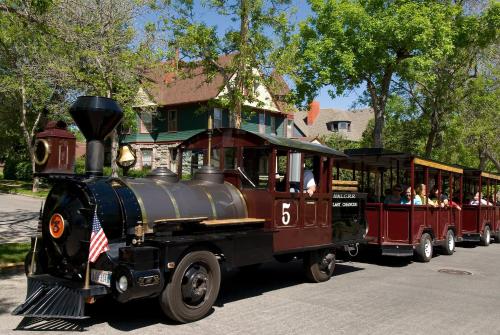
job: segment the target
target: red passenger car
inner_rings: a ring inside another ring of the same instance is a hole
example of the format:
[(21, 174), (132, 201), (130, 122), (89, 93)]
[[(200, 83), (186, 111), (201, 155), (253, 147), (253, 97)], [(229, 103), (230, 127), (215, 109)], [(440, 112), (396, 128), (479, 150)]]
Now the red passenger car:
[[(337, 165), (337, 175), (351, 173), (351, 178), (359, 183), (362, 190), (368, 193), (366, 212), (368, 227), (367, 241), (369, 246), (378, 247), (383, 255), (398, 256), (415, 256), (419, 261), (428, 262), (432, 257), (434, 247), (441, 247), (444, 254), (451, 255), (454, 251), (456, 242), (461, 240), (461, 230), (462, 169), (411, 155), (382, 149), (352, 149), (345, 152), (351, 157)], [(402, 199), (398, 201), (398, 191), (402, 191)]]
[(490, 242), (491, 237), (494, 237), (497, 243), (500, 239), (500, 206), (498, 193), (500, 190), (500, 175), (489, 173), (473, 169), (464, 169), (464, 199), (462, 227), (464, 241), (477, 242), (484, 246), (488, 246)]

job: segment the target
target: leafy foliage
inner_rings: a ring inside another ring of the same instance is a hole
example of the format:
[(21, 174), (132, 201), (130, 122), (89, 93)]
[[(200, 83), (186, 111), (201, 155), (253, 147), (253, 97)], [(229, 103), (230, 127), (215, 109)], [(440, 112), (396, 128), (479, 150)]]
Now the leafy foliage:
[[(292, 27), (289, 24), (290, 6), (291, 0), (276, 0), (271, 2), (243, 0), (221, 1), (216, 0), (204, 1), (176, 0), (171, 2), (174, 9), (166, 13), (164, 19), (165, 25), (164, 30), (167, 35), (171, 32), (166, 38), (171, 40), (170, 44), (179, 52), (181, 75), (192, 75), (185, 69), (191, 66), (196, 67), (201, 66), (209, 82), (218, 74), (223, 76), (222, 88), (226, 88), (217, 102), (230, 110), (233, 116), (233, 125), (239, 128), (243, 118), (250, 110), (247, 105), (262, 107), (255, 88), (262, 83), (275, 93), (281, 93), (284, 85), (275, 77), (287, 72), (290, 67), (290, 53), (287, 47)], [(234, 22), (225, 32), (219, 32), (215, 23), (209, 24), (196, 15), (196, 11), (201, 9), (217, 13), (222, 19)], [(185, 61), (192, 62), (188, 65)]]
[(452, 19), (456, 11), (454, 6), (445, 2), (425, 1), (389, 1), (369, 0), (365, 1), (331, 0), (309, 0), (314, 14), (301, 25), (298, 58), (300, 63), (296, 75), (298, 100), (311, 99), (321, 87), (331, 85), (335, 88), (329, 93), (334, 97), (365, 84), (370, 103), (375, 112), (374, 145), (378, 147), (383, 146), (383, 130), (385, 118), (385, 108), (390, 92), (391, 81), (394, 75), (403, 76), (407, 67), (422, 68), (429, 68), (439, 59), (451, 51), (453, 34)]

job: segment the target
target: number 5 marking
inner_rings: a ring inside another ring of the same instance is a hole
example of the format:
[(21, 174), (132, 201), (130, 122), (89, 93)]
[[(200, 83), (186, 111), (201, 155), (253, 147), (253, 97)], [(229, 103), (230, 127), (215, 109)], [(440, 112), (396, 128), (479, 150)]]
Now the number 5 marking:
[(282, 221), (283, 225), (288, 225), (290, 222), (291, 216), (289, 212), (285, 210), (287, 210), (290, 208), (291, 204), (289, 203), (282, 203)]

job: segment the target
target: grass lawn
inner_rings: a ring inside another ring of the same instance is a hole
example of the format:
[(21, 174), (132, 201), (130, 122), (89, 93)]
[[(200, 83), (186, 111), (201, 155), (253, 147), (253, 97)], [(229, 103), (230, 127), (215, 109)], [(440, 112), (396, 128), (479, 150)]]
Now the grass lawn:
[(0, 265), (5, 265), (9, 263), (13, 263), (24, 262), (24, 259), (27, 253), (29, 252), (31, 244), (29, 243), (7, 243), (3, 244), (0, 244)]
[(44, 198), (47, 196), (49, 189), (43, 186), (39, 187), (39, 191), (36, 193), (32, 193), (32, 182), (13, 180), (0, 179), (0, 192), (4, 193), (17, 194), (21, 194), (34, 196)]

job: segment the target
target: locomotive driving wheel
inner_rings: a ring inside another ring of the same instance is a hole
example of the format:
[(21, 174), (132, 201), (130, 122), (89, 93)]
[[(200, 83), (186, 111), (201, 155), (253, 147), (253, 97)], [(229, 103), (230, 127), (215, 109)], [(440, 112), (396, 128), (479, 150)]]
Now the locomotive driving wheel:
[(303, 262), (305, 273), (308, 279), (313, 282), (321, 282), (328, 281), (333, 274), (335, 267), (335, 255), (332, 250), (326, 249), (321, 250), (317, 250), (307, 253), (304, 258)]
[(180, 261), (171, 278), (160, 297), (160, 302), (163, 312), (171, 319), (183, 323), (195, 321), (204, 317), (210, 310), (217, 297), (219, 291), (221, 276), (219, 264), (214, 254), (208, 251), (194, 251), (189, 253)]

